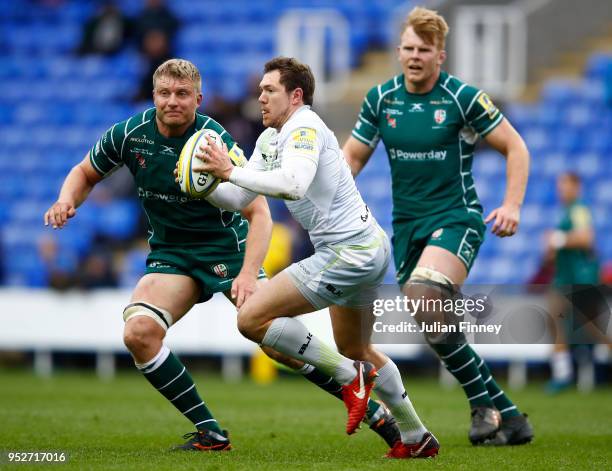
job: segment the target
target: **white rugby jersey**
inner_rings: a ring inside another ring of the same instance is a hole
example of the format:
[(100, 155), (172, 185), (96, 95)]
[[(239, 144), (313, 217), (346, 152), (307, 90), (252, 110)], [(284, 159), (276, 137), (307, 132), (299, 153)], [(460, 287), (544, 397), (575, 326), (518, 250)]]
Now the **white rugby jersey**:
[(311, 241), (315, 247), (325, 244), (335, 243), (359, 234), (377, 224), (357, 189), (350, 170), (334, 134), (314, 111), (305, 105), (294, 112), (278, 133), (275, 129), (269, 128), (260, 135), (254, 152), (247, 166), (254, 169), (267, 171), (280, 168), (283, 160), (296, 155), (313, 159), (317, 169), (313, 180), (303, 198), (295, 201), (285, 200), (288, 208), (293, 216), (309, 234)]

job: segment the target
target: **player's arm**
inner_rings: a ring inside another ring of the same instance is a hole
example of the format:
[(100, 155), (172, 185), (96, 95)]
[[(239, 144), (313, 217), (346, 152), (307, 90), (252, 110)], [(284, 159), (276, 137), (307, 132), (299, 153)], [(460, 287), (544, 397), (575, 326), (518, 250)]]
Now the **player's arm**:
[[(261, 156), (251, 158), (245, 168), (236, 167), (232, 165), (226, 148), (221, 149), (209, 139), (209, 145), (196, 154), (197, 158), (201, 160), (201, 165), (194, 166), (194, 170), (207, 172), (224, 181), (228, 181), (237, 186), (255, 193), (288, 200), (299, 200), (304, 196), (314, 178), (318, 165), (318, 157), (319, 149), (316, 136), (316, 131), (308, 129), (313, 132), (305, 136), (305, 142), (299, 142), (293, 141), (283, 153), (281, 167), (270, 171), (262, 171), (254, 166), (260, 164)], [(299, 132), (305, 128), (298, 128), (295, 132)]]
[(66, 223), (68, 219), (74, 217), (76, 210), (85, 200), (95, 185), (104, 178), (95, 170), (90, 161), (89, 152), (82, 161), (71, 169), (64, 182), (61, 188), (58, 200), (44, 213), (44, 224), (47, 225), (51, 224), (53, 228), (62, 228)]
[(241, 271), (232, 283), (231, 296), (239, 309), (247, 298), (255, 291), (256, 287), (257, 278), (264, 259), (267, 253), (271, 237), (273, 223), (268, 205), (263, 196), (259, 196), (241, 211), (242, 215), (248, 220), (249, 224), (244, 261)]
[(500, 124), (493, 129), (485, 138), (486, 142), (506, 158), (506, 191), (502, 205), (491, 212), (484, 221), (487, 223), (494, 220), (492, 232), (501, 237), (514, 235), (518, 228), (520, 217), (520, 211), (525, 195), (529, 171), (529, 152), (523, 139), (506, 118), (503, 118)]
[(561, 249), (574, 249), (589, 250), (593, 248), (594, 244), (594, 233), (590, 211), (585, 206), (576, 206), (571, 209), (570, 216), (572, 223), (572, 230), (568, 231), (555, 230), (548, 233), (546, 238), (548, 249), (555, 251)]
[(345, 158), (349, 165), (353, 176), (356, 177), (367, 163), (374, 152), (374, 148), (367, 145), (350, 135), (343, 148), (343, 151)]

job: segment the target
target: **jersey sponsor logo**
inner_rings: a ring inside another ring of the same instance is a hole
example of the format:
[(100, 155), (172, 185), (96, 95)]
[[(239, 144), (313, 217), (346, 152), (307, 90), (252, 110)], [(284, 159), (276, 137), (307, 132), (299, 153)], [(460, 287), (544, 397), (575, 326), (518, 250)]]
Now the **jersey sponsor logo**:
[(152, 261), (147, 264), (148, 269), (149, 268), (171, 268), (171, 265), (167, 264), (167, 263), (155, 261)]
[(316, 140), (316, 131), (311, 128), (299, 128), (291, 133), (289, 145), (289, 149), (297, 151), (301, 154), (305, 154), (311, 156), (315, 156)]
[(403, 116), (403, 114), (404, 114), (402, 110), (393, 108), (385, 108), (384, 110), (383, 108), (383, 113), (385, 113), (388, 115), (392, 115)]
[(446, 159), (447, 151), (437, 151), (433, 150), (422, 152), (410, 152), (399, 149), (392, 148), (389, 150), (389, 154), (392, 160), (413, 161), (442, 161)]
[(161, 149), (159, 152), (160, 154), (172, 156), (177, 156), (177, 154), (173, 147), (161, 144)]
[(130, 142), (134, 142), (142, 144), (147, 144), (152, 145), (155, 143), (154, 141), (147, 138), (146, 134), (143, 134), (142, 137), (130, 137)]
[(446, 115), (446, 110), (442, 109), (436, 109), (434, 112), (434, 121), (438, 124), (442, 124), (446, 119), (447, 113)]
[(130, 153), (139, 154), (147, 156), (153, 156), (153, 152), (151, 150), (144, 148), (134, 147), (129, 150)]
[(486, 93), (482, 92), (481, 93), (478, 98), (478, 102), (483, 108), (487, 113), (490, 119), (492, 119), (500, 112), (497, 108), (493, 103), (490, 98)]
[(141, 187), (139, 187), (137, 191), (139, 199), (145, 199), (159, 201), (165, 201), (171, 203), (185, 203), (194, 200), (194, 199), (184, 195), (168, 194), (158, 193), (150, 190), (146, 190)]
[(393, 118), (387, 113), (386, 118), (388, 127), (395, 128), (397, 127), (397, 123), (396, 118)]
[(409, 112), (424, 112), (423, 103), (412, 103)]
[(446, 105), (454, 103), (452, 101), (444, 97), (439, 100), (430, 100), (429, 104), (430, 103), (432, 105)]
[(394, 98), (388, 99), (390, 98), (384, 98), (383, 101), (384, 103), (392, 105), (397, 105), (402, 106), (406, 103), (404, 101)]
[(221, 263), (213, 266), (212, 269), (215, 274), (220, 277), (225, 278), (228, 276), (229, 272), (228, 267), (224, 264)]

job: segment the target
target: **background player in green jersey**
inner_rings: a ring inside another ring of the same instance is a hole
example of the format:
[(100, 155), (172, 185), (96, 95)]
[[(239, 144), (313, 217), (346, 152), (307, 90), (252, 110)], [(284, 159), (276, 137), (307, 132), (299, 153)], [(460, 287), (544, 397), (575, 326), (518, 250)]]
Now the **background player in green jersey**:
[[(250, 225), (237, 213), (216, 208), (204, 200), (192, 199), (181, 193), (173, 174), (182, 147), (192, 134), (203, 127), (211, 129), (220, 134), (234, 161), (243, 159), (241, 151), (228, 133), (214, 120), (195, 111), (202, 101), (200, 73), (192, 63), (179, 59), (172, 59), (159, 66), (153, 77), (155, 107), (112, 126), (92, 148), (81, 162), (71, 170), (63, 185), (57, 202), (45, 213), (44, 220), (55, 228), (62, 228), (85, 200), (93, 187), (120, 166), (125, 165), (133, 175), (142, 205), (150, 223), (150, 253), (147, 259), (146, 273), (134, 290), (131, 301), (124, 311), (125, 326), (124, 341), (134, 358), (137, 367), (153, 385), (194, 424), (198, 431), (190, 436), (183, 449), (216, 450), (230, 449), (229, 441), (198, 394), (192, 379), (180, 361), (163, 343), (167, 329), (185, 315), (194, 304), (208, 300), (216, 292), (224, 292), (238, 308), (255, 290), (261, 264), (268, 248), (271, 228), (271, 218), (264, 197), (259, 197), (242, 211)], [(399, 433), (393, 419), (383, 407), (371, 400), (368, 411), (371, 427), (390, 444)], [(299, 368), (302, 375), (331, 394), (339, 394), (340, 386), (312, 366), (286, 361), (290, 367)]]
[[(529, 155), (523, 140), (486, 94), (441, 70), (446, 57), (444, 48), (448, 27), (444, 19), (434, 11), (423, 8), (414, 8), (404, 24), (397, 52), (403, 73), (371, 89), (365, 98), (355, 127), (343, 150), (355, 176), (364, 168), (380, 139), (385, 146), (391, 168), (393, 199), (393, 243), (398, 282), (407, 296), (428, 299), (453, 296), (465, 280), (485, 235), (485, 224), (493, 220), (492, 233), (500, 237), (512, 236), (517, 229), (528, 176)], [(472, 410), (472, 424), (468, 435), (472, 443), (517, 444), (531, 441), (533, 434), (530, 424), (495, 382), (486, 364), (476, 353), (462, 334), (448, 337), (428, 336), (427, 341), (464, 389)], [(507, 186), (502, 205), (491, 212), (484, 221), (471, 172), (474, 147), (480, 136), (507, 160)], [(421, 312), (416, 315), (423, 322), (440, 321), (441, 313)]]
[(557, 336), (551, 360), (552, 381), (548, 385), (547, 390), (551, 393), (559, 392), (572, 384), (573, 380), (572, 347), (583, 348), (583, 353), (588, 354), (588, 344), (602, 342), (610, 345), (610, 341), (596, 325), (591, 324), (600, 311), (597, 302), (601, 297), (595, 288), (599, 281), (599, 265), (594, 248), (594, 232), (591, 213), (587, 206), (580, 200), (581, 181), (578, 175), (570, 172), (559, 176), (557, 182), (558, 195), (563, 207), (560, 221), (556, 229), (547, 233), (545, 238), (547, 259), (554, 260), (555, 266), (553, 284), (555, 290), (551, 295), (551, 310), (557, 325)]

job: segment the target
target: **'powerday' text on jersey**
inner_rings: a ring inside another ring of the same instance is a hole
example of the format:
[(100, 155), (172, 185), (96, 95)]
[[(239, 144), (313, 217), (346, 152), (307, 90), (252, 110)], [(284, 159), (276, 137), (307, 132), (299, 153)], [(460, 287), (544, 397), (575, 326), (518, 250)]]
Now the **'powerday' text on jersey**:
[(313, 159), (317, 164), (316, 173), (304, 197), (296, 201), (285, 200), (289, 211), (308, 233), (315, 248), (320, 245), (336, 243), (356, 235), (375, 224), (374, 220), (357, 189), (348, 166), (334, 134), (309, 106), (304, 106), (294, 112), (278, 133), (275, 129), (269, 128), (262, 133), (257, 142), (255, 151), (250, 164), (261, 170), (272, 170), (280, 168), (283, 160), (297, 154), (305, 158)]
[(415, 94), (407, 91), (403, 74), (373, 88), (367, 94), (362, 105), (358, 120), (352, 132), (355, 138), (373, 148), (382, 139), (391, 167), (393, 197), (393, 217), (396, 222), (427, 216), (449, 209), (462, 207), (471, 212), (482, 213), (482, 207), (477, 196), (471, 170), (475, 145), (479, 136), (484, 137), (502, 122), (503, 116), (484, 92), (466, 84), (446, 72), (442, 72), (432, 91), (424, 94)]
[(180, 137), (166, 138), (159, 133), (156, 122), (156, 109), (151, 108), (111, 127), (92, 148), (89, 153), (90, 162), (99, 174), (105, 177), (124, 164), (134, 176), (139, 197), (150, 224), (150, 244), (152, 249), (180, 245), (197, 245), (210, 247), (211, 257), (244, 251), (248, 224), (239, 213), (222, 210), (211, 205), (206, 200), (194, 199), (182, 193), (174, 178), (173, 172), (182, 148), (190, 136), (201, 128), (212, 129), (220, 135), (230, 151), (238, 155), (242, 152), (222, 126), (210, 117), (197, 113), (194, 124)]

